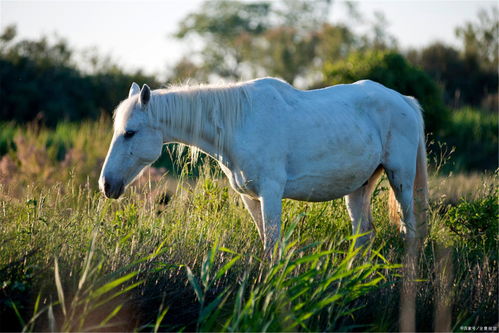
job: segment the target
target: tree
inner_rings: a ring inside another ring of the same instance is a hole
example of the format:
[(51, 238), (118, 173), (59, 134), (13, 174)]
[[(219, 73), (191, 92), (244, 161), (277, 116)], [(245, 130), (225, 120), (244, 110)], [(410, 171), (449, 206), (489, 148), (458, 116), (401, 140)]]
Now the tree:
[(51, 39), (44, 37), (37, 40), (16, 40), (16, 30), (14, 26), (8, 26), (0, 35), (0, 121), (14, 121), (20, 123), (28, 122), (37, 119), (49, 126), (54, 126), (61, 120), (78, 121), (89, 118), (96, 118), (103, 112), (111, 113), (118, 102), (126, 97), (131, 81), (146, 82), (152, 85), (159, 85), (154, 78), (144, 75), (140, 72), (127, 73), (111, 63), (92, 74), (87, 74), (77, 67), (74, 60), (74, 53), (67, 41), (61, 38)]
[(463, 41), (463, 56), (466, 63), (478, 66), (478, 70), (472, 72), (475, 81), (470, 92), (474, 98), (471, 105), (479, 105), (492, 111), (496, 111), (498, 106), (498, 91), (499, 79), (497, 72), (499, 64), (498, 60), (499, 54), (499, 12), (498, 8), (494, 6), (488, 10), (483, 9), (479, 11), (477, 22), (466, 22), (463, 26), (456, 28), (456, 35)]
[(463, 41), (463, 51), (466, 58), (471, 57), (475, 57), (483, 69), (488, 71), (490, 70), (497, 71), (498, 66), (499, 46), (499, 10), (497, 7), (493, 7), (488, 11), (484, 9), (479, 11), (477, 22), (467, 22), (462, 26), (456, 28), (456, 36)]
[(203, 58), (197, 72), (213, 73), (219, 76), (236, 79), (242, 76), (240, 68), (244, 58), (241, 47), (251, 35), (250, 40), (255, 36), (260, 35), (269, 28), (270, 4), (264, 2), (247, 4), (235, 1), (220, 0), (203, 3), (199, 11), (188, 15), (182, 22), (175, 36), (181, 40), (193, 34), (204, 39), (204, 48), (200, 54)]
[(326, 22), (331, 4), (331, 0), (320, 0), (312, 1), (296, 0), (277, 2), (260, 2), (250, 3), (234, 1), (219, 0), (206, 2), (198, 12), (187, 15), (175, 37), (182, 39), (192, 36), (200, 37), (204, 45), (201, 52), (197, 53), (197, 61), (191, 56), (187, 62), (185, 58), (176, 67), (174, 72), (190, 72), (199, 77), (208, 78), (211, 74), (236, 80), (246, 77), (271, 75), (280, 77), (291, 83), (295, 82), (297, 78), (306, 78), (320, 72), (323, 59), (330, 57), (344, 57), (357, 41), (348, 28), (342, 25), (334, 26)]
[(324, 69), (325, 85), (344, 83), (351, 83), (363, 79), (370, 79), (380, 83), (405, 95), (414, 96), (421, 104), (424, 110), (424, 114), (427, 131), (437, 134), (442, 130), (449, 116), (448, 110), (444, 106), (440, 89), (430, 77), (423, 71), (409, 64), (403, 56), (393, 51), (373, 50), (368, 51), (354, 52), (344, 60), (326, 63)]
[(465, 57), (458, 49), (441, 43), (434, 43), (418, 51), (414, 50), (408, 53), (408, 58), (412, 64), (422, 69), (433, 79), (439, 84), (444, 93), (444, 99), (446, 104), (454, 108), (458, 108), (464, 105), (481, 106), (482, 102), (487, 95), (491, 93), (497, 92), (497, 75), (495, 71), (493, 72), (484, 70), (475, 56), (469, 56)]

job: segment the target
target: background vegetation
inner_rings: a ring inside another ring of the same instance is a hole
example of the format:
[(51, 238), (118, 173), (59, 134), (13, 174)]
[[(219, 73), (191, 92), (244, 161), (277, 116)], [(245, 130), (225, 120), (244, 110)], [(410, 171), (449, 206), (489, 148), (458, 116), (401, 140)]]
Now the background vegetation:
[[(456, 34), (463, 43), (460, 49), (437, 42), (419, 50), (399, 50), (395, 39), (387, 33), (385, 16), (378, 13), (365, 35), (356, 34), (347, 26), (330, 23), (326, 18), (331, 2), (322, 0), (314, 2), (301, 1), (265, 2), (210, 1), (183, 20), (175, 36), (187, 42), (194, 38), (203, 45), (199, 51), (193, 50), (175, 65), (167, 79), (144, 75), (141, 71), (129, 73), (95, 51), (82, 53), (75, 52), (66, 40), (60, 37), (44, 37), (39, 40), (18, 40), (15, 26), (6, 27), (0, 36), (0, 120), (23, 124), (34, 121), (53, 128), (61, 121), (79, 122), (85, 119), (98, 119), (102, 113), (110, 114), (119, 101), (123, 99), (131, 81), (146, 82), (153, 87), (186, 80), (203, 82), (222, 78), (230, 80), (268, 75), (277, 76), (305, 88), (316, 88), (339, 83), (347, 83), (366, 78), (375, 80), (401, 92), (418, 98), (424, 106), (427, 130), (437, 140), (457, 147), (449, 170), (494, 170), (497, 166), (497, 136), (498, 46), (497, 37), (499, 12), (496, 7), (480, 12), (476, 20), (456, 27)], [(478, 135), (480, 139), (471, 144), (462, 139), (469, 130), (469, 122), (473, 117), (476, 129), (489, 127)], [(350, 4), (351, 21), (359, 23), (368, 21)], [(0, 150), (8, 144), (8, 136), (4, 135)], [(466, 157), (473, 154), (482, 156), (468, 162)], [(465, 113), (454, 111), (466, 108), (467, 117), (457, 116)]]
[[(204, 81), (220, 78), (237, 80), (243, 77), (276, 76), (303, 87), (315, 88), (369, 78), (419, 99), (425, 110), (427, 132), (432, 133), (437, 140), (457, 147), (451, 169), (460, 170), (494, 170), (497, 166), (497, 144), (498, 38), (498, 9), (481, 10), (475, 22), (466, 22), (455, 30), (462, 43), (461, 50), (441, 43), (435, 43), (419, 50), (402, 51), (397, 48), (396, 40), (386, 32), (386, 20), (381, 14), (377, 15), (367, 34), (357, 35), (346, 26), (330, 23), (327, 18), (330, 2), (325, 0), (316, 2), (296, 1), (243, 3), (234, 1), (207, 2), (199, 10), (187, 16), (182, 22), (175, 36), (186, 41), (196, 37), (204, 45), (198, 53), (194, 51), (179, 61), (163, 84), (185, 80)], [(0, 35), (0, 120), (20, 124), (35, 121), (53, 128), (61, 121), (76, 121), (99, 118), (102, 113), (110, 114), (117, 103), (124, 98), (131, 81), (146, 82), (159, 88), (161, 79), (138, 72), (129, 73), (113, 64), (112, 60), (93, 52), (76, 55), (67, 41), (60, 37), (35, 40), (17, 40), (15, 26), (9, 26)], [(471, 118), (476, 122), (474, 132), (480, 139), (471, 144), (462, 139), (468, 136)], [(353, 23), (367, 21), (351, 4), (350, 11)], [(471, 155), (481, 156), (468, 162), (466, 157)], [(481, 128), (489, 128), (479, 134), (475, 131)], [(0, 148), (10, 144), (2, 140)], [(452, 111), (466, 108), (466, 112)]]
[[(370, 78), (419, 99), (425, 110), (431, 172), (430, 230), (418, 262), (417, 329), (430, 331), (441, 321), (458, 331), (467, 326), (495, 326), (498, 304), (498, 239), (497, 168), (498, 126), (497, 101), (498, 9), (482, 10), (474, 21), (455, 28), (462, 43), (460, 49), (437, 42), (417, 50), (400, 50), (395, 39), (386, 32), (386, 19), (379, 13), (365, 35), (355, 33), (348, 27), (327, 21), (328, 1), (237, 2), (213, 0), (184, 18), (175, 38), (202, 41), (202, 47), (180, 60), (166, 79), (128, 72), (97, 53), (78, 54), (63, 37), (19, 40), (15, 27), (8, 27), (0, 35), (0, 325), (1, 331), (132, 330), (156, 331), (201, 330), (216, 331), (347, 330), (398, 331), (399, 303), (404, 245), (395, 227), (388, 223), (385, 181), (378, 184), (373, 201), (377, 237), (370, 251), (362, 253), (351, 246), (349, 217), (341, 200), (325, 203), (284, 202), (282, 259), (272, 264), (262, 259), (259, 237), (244, 206), (212, 165), (199, 165), (195, 171), (171, 162), (169, 146), (154, 167), (147, 169), (120, 201), (105, 200), (97, 190), (97, 180), (111, 134), (111, 111), (126, 95), (132, 80), (155, 87), (185, 80), (203, 81), (274, 75), (306, 89)], [(352, 22), (367, 22), (353, 5), (348, 5)]]

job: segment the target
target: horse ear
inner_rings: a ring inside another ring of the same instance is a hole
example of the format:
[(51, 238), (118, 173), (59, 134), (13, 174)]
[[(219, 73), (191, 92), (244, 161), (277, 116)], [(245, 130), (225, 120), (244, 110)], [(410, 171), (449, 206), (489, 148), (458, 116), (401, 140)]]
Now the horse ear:
[(151, 94), (151, 92), (149, 86), (146, 84), (144, 84), (140, 92), (140, 103), (144, 108), (150, 100)]
[(129, 92), (129, 96), (127, 97), (132, 97), (134, 95), (138, 94), (140, 90), (140, 88), (138, 84), (134, 82), (133, 82), (131, 86)]

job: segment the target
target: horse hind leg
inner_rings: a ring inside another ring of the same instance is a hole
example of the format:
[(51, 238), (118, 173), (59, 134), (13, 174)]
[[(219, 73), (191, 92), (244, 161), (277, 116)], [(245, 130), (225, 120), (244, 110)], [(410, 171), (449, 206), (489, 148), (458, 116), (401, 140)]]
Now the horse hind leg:
[(403, 263), (403, 281), (400, 296), (400, 332), (406, 332), (415, 331), (416, 303), (417, 286), (415, 282), (417, 275), (417, 266), (419, 249), (416, 238), (417, 233), (416, 226), (416, 220), (414, 212), (414, 183), (416, 175), (416, 156), (411, 156), (407, 153), (398, 155), (398, 160), (391, 160), (389, 164), (384, 165), (389, 182), (400, 208), (402, 226), (405, 226), (406, 238), (406, 248)]
[[(413, 194), (415, 174), (415, 167), (397, 168), (391, 168), (385, 166), (386, 174), (398, 205), (400, 215), (400, 231), (406, 234), (407, 239), (414, 239), (416, 236), (416, 221), (414, 213), (414, 194)], [(414, 163), (410, 165), (416, 165)]]
[(377, 181), (383, 170), (380, 165), (366, 183), (358, 189), (345, 197), (345, 200), (348, 212), (352, 222), (352, 230), (353, 234), (361, 234), (369, 232), (369, 234), (357, 238), (356, 243), (357, 247), (365, 244), (374, 237), (373, 222), (370, 205), (371, 195), (376, 185)]

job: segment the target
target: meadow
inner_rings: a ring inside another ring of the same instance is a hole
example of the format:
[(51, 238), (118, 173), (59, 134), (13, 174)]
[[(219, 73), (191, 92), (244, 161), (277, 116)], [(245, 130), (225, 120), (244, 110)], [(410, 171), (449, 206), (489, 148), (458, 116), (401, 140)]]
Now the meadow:
[[(355, 331), (398, 331), (399, 325), (400, 292), (403, 272), (404, 241), (388, 218), (386, 181), (379, 182), (372, 200), (376, 234), (371, 248), (354, 249), (349, 218), (342, 199), (320, 204), (285, 200), (283, 207), (283, 233), (278, 261), (272, 263), (265, 259), (255, 226), (239, 198), (230, 188), (218, 169), (209, 164), (198, 166), (196, 179), (190, 176), (189, 166), (173, 168), (171, 164), (156, 165), (146, 170), (120, 200), (108, 200), (98, 191), (97, 180), (111, 135), (110, 120), (104, 117), (98, 121), (90, 121), (79, 124), (61, 123), (52, 131), (34, 124), (18, 127), (8, 123), (0, 125), (0, 303), (0, 330), (5, 331)], [(498, 230), (497, 173), (445, 174), (440, 171), (448, 158), (444, 155), (431, 160), (429, 231), (418, 259), (416, 328), (421, 332), (437, 329), (468, 331), (469, 326), (497, 331), (498, 291)], [(471, 124), (475, 121), (462, 110), (462, 116)]]

